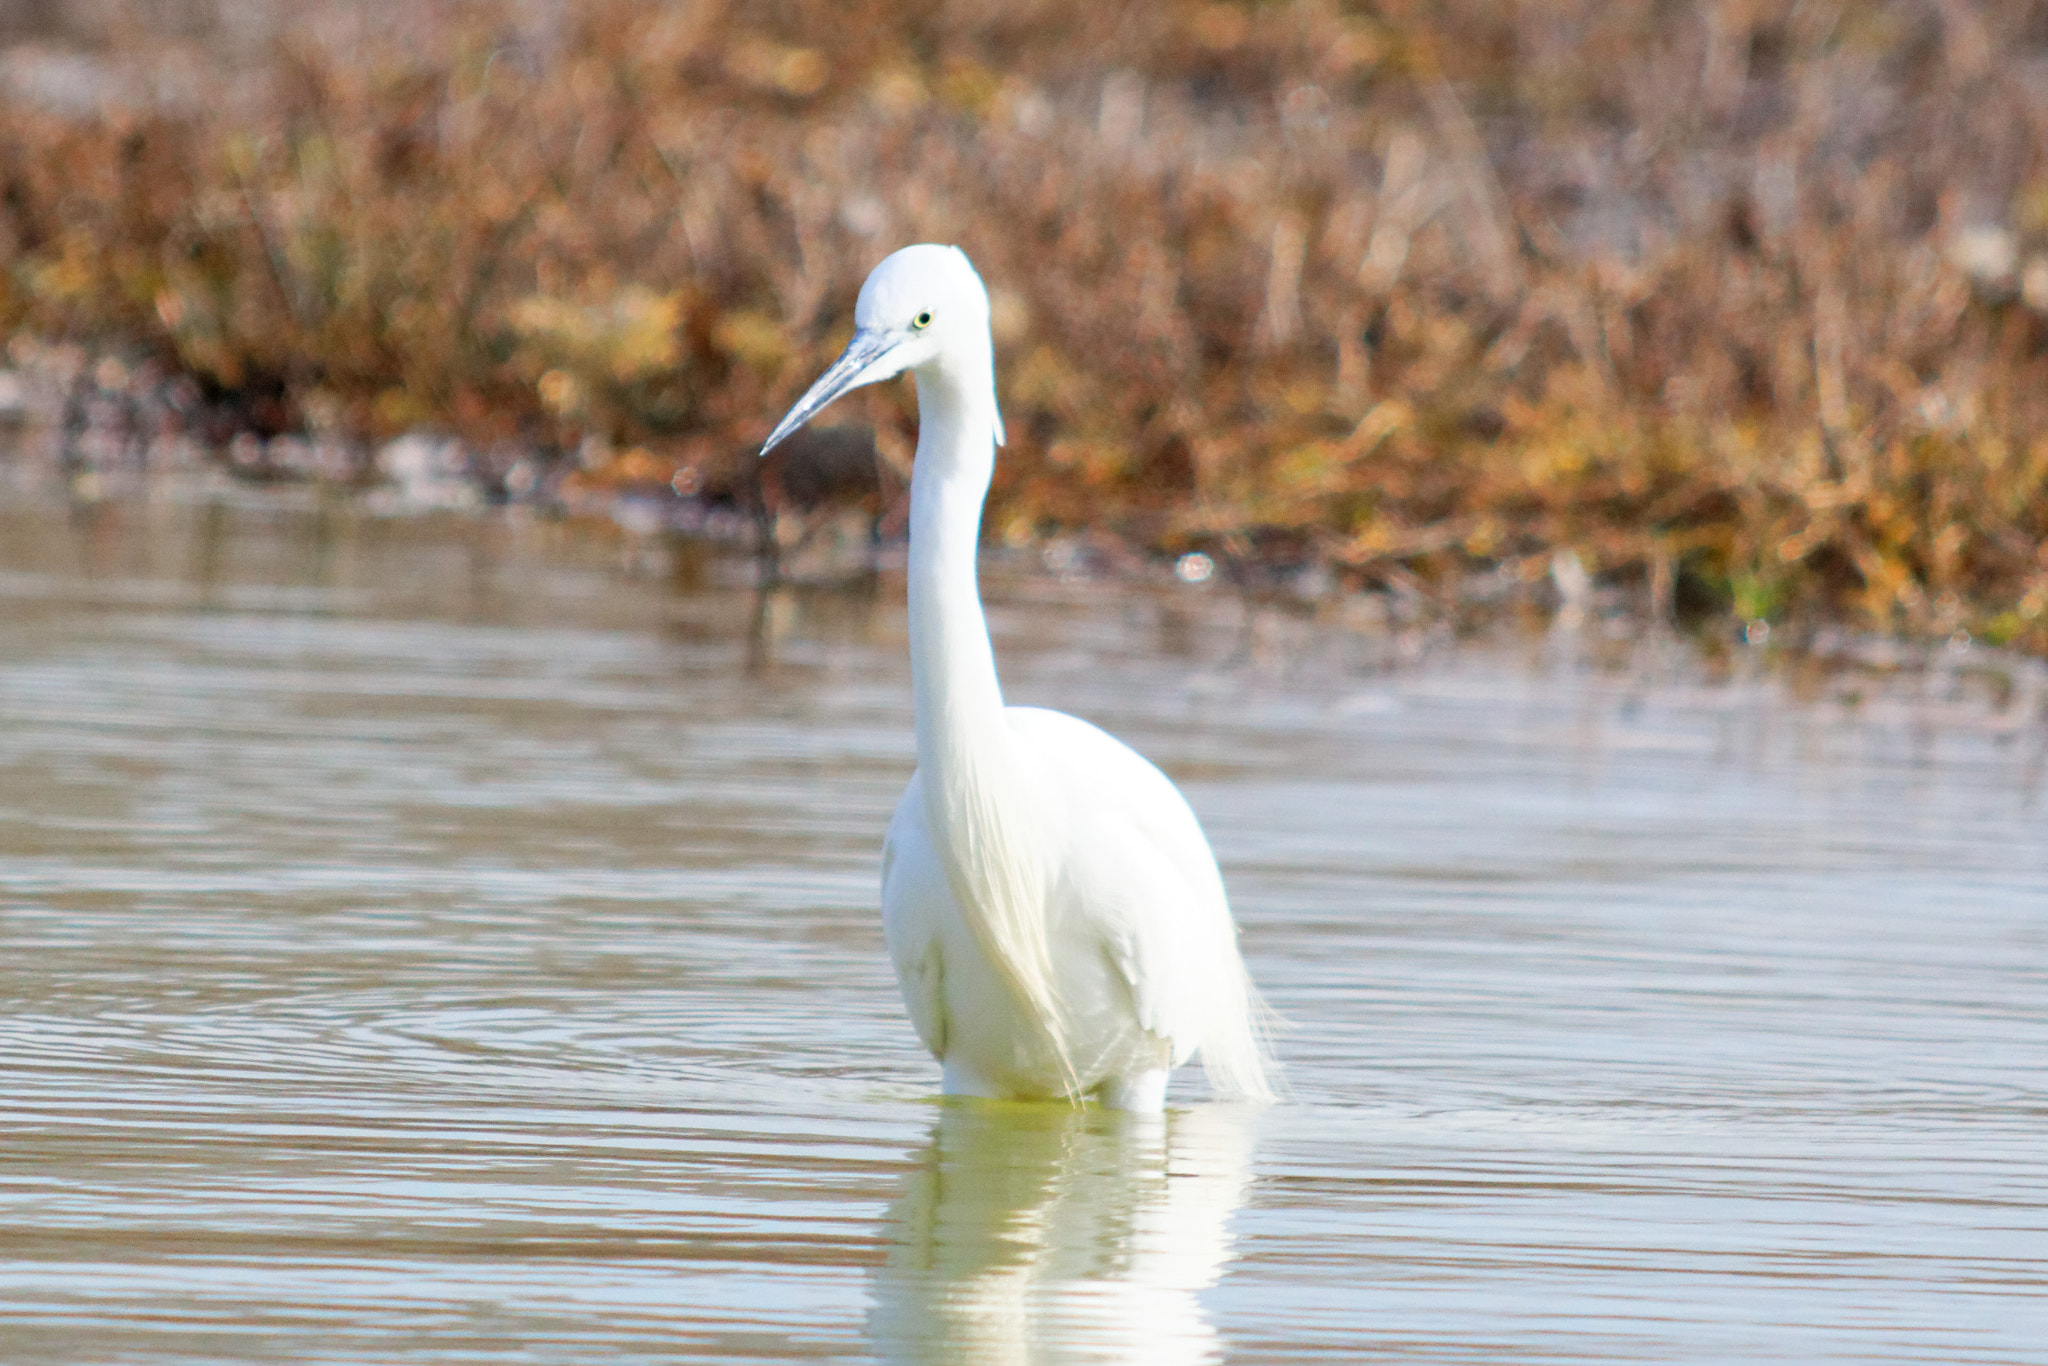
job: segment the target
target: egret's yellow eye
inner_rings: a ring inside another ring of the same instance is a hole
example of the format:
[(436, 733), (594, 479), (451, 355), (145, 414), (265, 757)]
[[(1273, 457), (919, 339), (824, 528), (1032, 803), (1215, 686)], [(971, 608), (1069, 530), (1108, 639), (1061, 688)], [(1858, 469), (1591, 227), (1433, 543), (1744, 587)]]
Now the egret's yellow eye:
[(932, 320), (932, 315), (928, 310), (915, 316), (912, 324), (913, 328), (921, 330), (929, 326)]

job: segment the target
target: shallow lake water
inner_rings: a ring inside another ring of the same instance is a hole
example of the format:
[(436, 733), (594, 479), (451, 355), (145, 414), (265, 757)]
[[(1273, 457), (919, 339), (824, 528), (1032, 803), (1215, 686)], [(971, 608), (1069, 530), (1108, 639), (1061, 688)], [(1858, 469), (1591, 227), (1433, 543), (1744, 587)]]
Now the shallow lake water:
[(1255, 978), (1290, 1027), (1276, 1039), (1292, 1095), (1263, 1112), (1206, 1103), (1196, 1069), (1179, 1075), (1163, 1124), (1056, 1106), (945, 1104), (900, 1006), (875, 911), (879, 837), (913, 761), (900, 582), (771, 598), (674, 579), (625, 546), (511, 521), (373, 521), (306, 502), (133, 503), (75, 516), (22, 499), (0, 507), (0, 1359), (11, 1362), (850, 1360), (855, 1361), (2048, 1361), (2048, 786), (2039, 671), (1959, 663), (1889, 680), (1805, 676), (1745, 649), (1708, 661), (1677, 641), (1606, 642), (1598, 624), (1482, 646), (1237, 607), (1225, 591), (1005, 578), (989, 594), (1009, 697), (1073, 710), (1126, 737), (1180, 780), (1218, 848)]

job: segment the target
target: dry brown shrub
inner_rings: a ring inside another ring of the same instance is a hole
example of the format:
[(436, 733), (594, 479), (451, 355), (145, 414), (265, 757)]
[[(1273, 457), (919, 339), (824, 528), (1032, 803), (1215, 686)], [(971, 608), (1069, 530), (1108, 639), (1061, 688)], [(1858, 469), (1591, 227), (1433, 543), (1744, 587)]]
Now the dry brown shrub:
[[(1159, 548), (1290, 546), (1364, 581), (1450, 582), (1476, 566), (1536, 574), (1564, 547), (1609, 579), (1667, 583), (1751, 617), (1842, 615), (1877, 628), (1977, 634), (2048, 649), (2048, 86), (2048, 3), (1764, 0), (1337, 3), (607, 3), (541, 8), (507, 4), (329, 7), (236, 56), (172, 45), (202, 95), (53, 110), (15, 91), (0, 106), (0, 310), (11, 327), (153, 345), (221, 391), (273, 390), (295, 416), (374, 436), (429, 423), (475, 435), (743, 453), (843, 339), (863, 273), (896, 244), (960, 242), (994, 288), (1009, 446), (989, 518), (1000, 535), (1106, 525)], [(145, 73), (162, 54), (137, 32), (101, 44), (106, 69)], [(905, 393), (864, 399), (872, 416), (907, 424)]]

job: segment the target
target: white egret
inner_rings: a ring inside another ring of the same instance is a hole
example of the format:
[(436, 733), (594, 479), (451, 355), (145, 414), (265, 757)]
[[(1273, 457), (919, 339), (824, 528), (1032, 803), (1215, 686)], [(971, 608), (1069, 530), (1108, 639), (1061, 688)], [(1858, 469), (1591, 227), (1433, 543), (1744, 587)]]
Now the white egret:
[(908, 599), (918, 767), (891, 820), (883, 851), (883, 916), (888, 946), (915, 1030), (942, 1066), (945, 1093), (1010, 1098), (1093, 1096), (1112, 1108), (1155, 1112), (1163, 1107), (1169, 1071), (1198, 1053), (1217, 1093), (1258, 1100), (1271, 1096), (1259, 1027), (1260, 1004), (1241, 959), (1221, 877), (1196, 817), (1171, 781), (1137, 753), (1087, 722), (1047, 709), (1004, 707), (977, 585), (978, 526), (1003, 430), (996, 400), (987, 290), (958, 247), (918, 245), (898, 250), (873, 269), (858, 295), (851, 343), (768, 437), (764, 454), (843, 392), (909, 371), (915, 376), (920, 428), (912, 475)]

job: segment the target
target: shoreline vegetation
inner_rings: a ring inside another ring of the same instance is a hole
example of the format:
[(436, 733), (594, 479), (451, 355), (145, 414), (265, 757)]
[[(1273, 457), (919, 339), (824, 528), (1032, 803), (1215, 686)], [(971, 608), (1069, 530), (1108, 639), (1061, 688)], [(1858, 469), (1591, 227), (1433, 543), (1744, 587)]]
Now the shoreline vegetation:
[(2048, 652), (2048, 3), (1782, 0), (1132, 4), (638, 3), (312, 4), (230, 26), (209, 6), (107, 2), (0, 35), (0, 325), (10, 339), (0, 394), (82, 498), (156, 462), (209, 462), (246, 479), (303, 479), (426, 503), (513, 501), (706, 527), (764, 497), (771, 515), (843, 506), (897, 531), (915, 407), (900, 385), (842, 403), (839, 448), (756, 477), (755, 445), (846, 337), (860, 279), (887, 250), (918, 239), (961, 243), (991, 286), (1007, 445), (984, 530), (1008, 547), (1084, 545), (1317, 594), (1373, 590), (1448, 607), (1491, 596), (1574, 605), (1602, 593), (1649, 615), (1801, 640), (1834, 629)]

